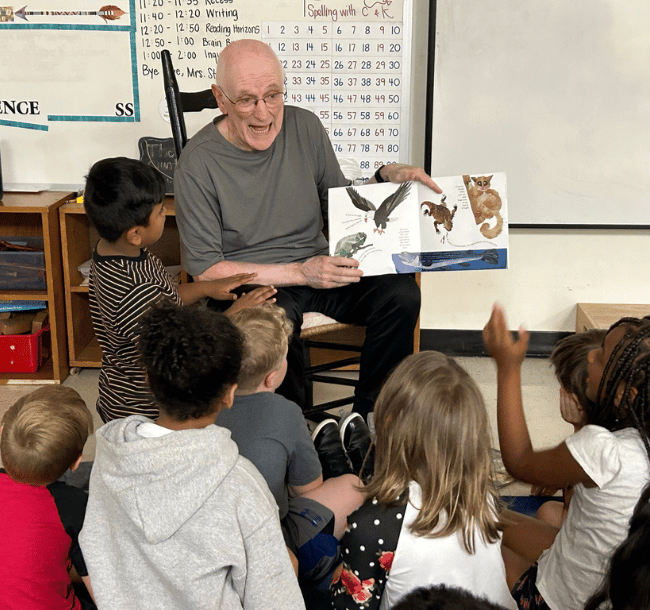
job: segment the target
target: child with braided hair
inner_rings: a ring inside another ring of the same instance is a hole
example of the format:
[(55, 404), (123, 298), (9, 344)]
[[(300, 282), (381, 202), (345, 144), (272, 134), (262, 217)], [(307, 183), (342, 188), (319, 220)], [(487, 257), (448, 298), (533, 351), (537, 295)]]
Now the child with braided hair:
[(505, 467), (517, 479), (537, 485), (562, 488), (573, 484), (574, 492), (566, 519), (559, 529), (539, 520), (509, 513), (512, 525), (506, 526), (503, 538), (503, 551), (509, 585), (520, 609), (581, 610), (589, 597), (600, 586), (610, 557), (627, 535), (628, 524), (640, 495), (650, 478), (650, 320), (624, 318), (610, 328), (601, 346), (589, 352), (586, 395), (594, 404), (586, 413), (586, 425), (553, 449), (533, 450), (524, 415), (521, 390), (521, 366), (525, 357), (529, 336), (521, 327), (516, 340), (508, 329), (503, 309), (496, 304), (483, 333), (485, 345), (497, 364), (497, 416), (500, 445)]
[(650, 556), (647, 551), (650, 546), (650, 484), (644, 490), (631, 519), (628, 537), (616, 550), (612, 556), (606, 578), (601, 587), (588, 601), (584, 610), (599, 610), (607, 602), (612, 610), (645, 610), (650, 607)]

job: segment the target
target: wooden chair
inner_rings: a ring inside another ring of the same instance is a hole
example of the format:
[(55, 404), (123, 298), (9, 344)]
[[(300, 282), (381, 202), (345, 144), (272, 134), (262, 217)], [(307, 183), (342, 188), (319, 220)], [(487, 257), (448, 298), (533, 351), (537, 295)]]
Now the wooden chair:
[[(335, 370), (343, 368), (358, 367), (365, 329), (355, 325), (343, 324), (314, 312), (304, 313), (301, 337), (305, 344), (305, 351), (307, 383), (306, 391), (307, 403), (304, 409), (305, 416), (311, 419), (319, 419), (325, 411), (354, 403), (353, 394), (339, 399), (325, 402), (317, 405), (313, 405), (313, 383), (317, 382), (343, 386), (356, 386), (356, 380), (331, 374)], [(165, 49), (162, 53), (162, 68), (165, 92), (176, 153), (178, 158), (187, 141), (184, 113), (218, 108), (211, 89), (193, 93), (180, 92), (178, 86), (173, 67), (170, 52)], [(415, 337), (419, 351), (419, 320)], [(315, 359), (313, 350), (318, 350)], [(419, 273), (417, 279), (419, 285)]]
[(173, 67), (170, 53), (166, 48), (161, 54), (163, 76), (165, 93), (177, 159), (179, 158), (182, 150), (187, 142), (187, 137), (184, 116), (184, 112), (196, 112), (206, 109), (217, 109), (217, 103), (211, 89), (197, 92), (180, 92), (178, 86)]

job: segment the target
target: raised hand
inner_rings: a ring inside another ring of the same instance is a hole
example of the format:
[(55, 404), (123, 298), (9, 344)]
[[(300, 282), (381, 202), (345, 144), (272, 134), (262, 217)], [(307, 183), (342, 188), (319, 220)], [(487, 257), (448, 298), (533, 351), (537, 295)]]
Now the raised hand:
[(505, 313), (502, 307), (495, 303), (492, 310), (491, 316), (483, 330), (482, 337), (487, 350), (494, 359), (499, 367), (510, 365), (520, 366), (525, 357), (529, 339), (529, 333), (520, 326), (516, 341), (507, 326)]

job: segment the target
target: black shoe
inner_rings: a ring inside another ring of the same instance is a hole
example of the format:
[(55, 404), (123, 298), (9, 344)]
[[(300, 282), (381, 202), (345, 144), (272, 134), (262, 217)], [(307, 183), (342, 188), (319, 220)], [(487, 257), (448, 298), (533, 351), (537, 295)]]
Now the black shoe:
[(352, 412), (339, 423), (341, 441), (355, 473), (365, 482), (371, 478), (374, 472), (374, 446), (372, 442), (370, 431), (363, 417), (359, 413)]
[(327, 419), (319, 423), (312, 433), (312, 439), (320, 460), (322, 468), (324, 480), (353, 472), (343, 447), (337, 422), (333, 419)]

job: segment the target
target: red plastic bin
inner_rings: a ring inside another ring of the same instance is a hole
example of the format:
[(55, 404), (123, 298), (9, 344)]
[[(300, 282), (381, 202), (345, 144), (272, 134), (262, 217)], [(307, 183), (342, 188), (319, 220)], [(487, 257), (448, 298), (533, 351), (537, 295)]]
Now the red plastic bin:
[(44, 346), (44, 341), (49, 338), (50, 327), (47, 325), (40, 330), (32, 334), (6, 335), (0, 335), (0, 373), (32, 373), (37, 371), (43, 363), (44, 358), (44, 354), (47, 350)]

